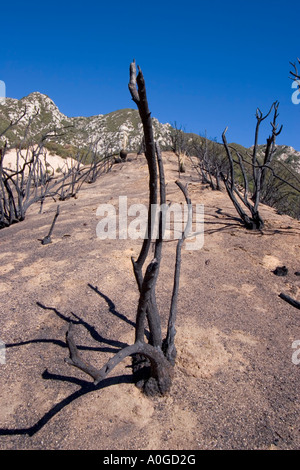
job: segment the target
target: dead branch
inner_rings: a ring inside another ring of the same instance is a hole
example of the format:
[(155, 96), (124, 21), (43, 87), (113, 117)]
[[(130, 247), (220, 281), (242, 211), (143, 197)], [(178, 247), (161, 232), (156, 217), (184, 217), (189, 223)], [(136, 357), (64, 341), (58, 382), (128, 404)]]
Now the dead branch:
[(43, 238), (42, 243), (44, 245), (48, 244), (52, 242), (51, 240), (51, 236), (54, 228), (55, 223), (59, 214), (59, 206), (57, 206), (57, 209), (55, 214), (49, 231), (47, 235)]
[[(295, 63), (290, 62), (290, 63), (294, 69), (294, 73), (293, 71), (290, 71), (291, 76), (292, 75), (291, 79), (293, 80), (297, 79), (296, 80), (300, 79), (300, 73), (299, 73), (297, 68), (297, 64)], [(298, 57), (297, 60), (300, 65), (300, 60)]]
[(176, 183), (183, 193), (188, 207), (188, 218), (186, 226), (183, 232), (181, 237), (178, 241), (176, 251), (175, 269), (174, 274), (173, 289), (170, 308), (169, 316), (167, 334), (163, 346), (164, 351), (167, 358), (174, 366), (176, 356), (175, 339), (176, 331), (175, 327), (177, 312), (177, 302), (179, 290), (179, 284), (181, 264), (181, 252), (183, 243), (187, 236), (189, 232), (190, 227), (192, 218), (192, 207), (191, 200), (189, 197), (187, 186), (183, 186), (183, 185), (180, 181), (176, 181)]
[(298, 309), (300, 309), (300, 302), (292, 298), (288, 295), (283, 293), (280, 293), (279, 297), (287, 302), (294, 307)]
[(0, 133), (0, 137), (1, 137), (6, 134), (8, 130), (9, 130), (13, 127), (17, 125), (23, 118), (27, 114), (27, 110), (26, 105), (22, 113), (21, 114), (15, 121), (11, 121), (9, 125)]

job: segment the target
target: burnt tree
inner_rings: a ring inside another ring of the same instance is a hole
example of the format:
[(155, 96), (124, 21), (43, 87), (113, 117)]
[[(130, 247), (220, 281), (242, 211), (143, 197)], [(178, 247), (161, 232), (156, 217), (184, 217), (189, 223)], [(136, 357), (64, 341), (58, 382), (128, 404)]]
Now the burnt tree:
[[(95, 386), (108, 375), (116, 365), (128, 356), (132, 357), (133, 372), (137, 386), (149, 395), (164, 394), (168, 392), (172, 384), (173, 368), (176, 355), (175, 340), (175, 327), (181, 258), (181, 248), (186, 236), (186, 231), (190, 223), (190, 210), (186, 227), (177, 245), (173, 289), (170, 305), (169, 321), (166, 338), (163, 339), (160, 316), (158, 310), (155, 291), (162, 257), (163, 231), (162, 211), (159, 215), (159, 229), (155, 242), (154, 257), (147, 265), (146, 269), (143, 269), (147, 259), (152, 241), (152, 204), (164, 204), (166, 199), (164, 173), (162, 159), (159, 146), (154, 140), (151, 114), (149, 110), (146, 92), (145, 82), (141, 69), (137, 74), (135, 60), (130, 65), (130, 74), (129, 89), (133, 100), (138, 108), (144, 131), (145, 155), (147, 161), (149, 174), (149, 192), (147, 233), (143, 241), (139, 256), (136, 260), (132, 258), (133, 270), (139, 292), (139, 298), (136, 315), (135, 340), (133, 344), (122, 349), (114, 356), (100, 369), (82, 360), (74, 339), (74, 323), (70, 322), (70, 326), (66, 335), (66, 339), (70, 355), (65, 361), (92, 376)], [(182, 191), (189, 208), (191, 208), (191, 202), (188, 196), (187, 188), (177, 181), (178, 186)], [(150, 338), (147, 342), (145, 333), (146, 321), (148, 325)]]
[[(232, 146), (228, 145), (226, 137), (227, 127), (224, 131), (222, 135), (223, 144), (228, 158), (229, 166), (229, 170), (226, 176), (221, 172), (221, 176), (225, 185), (228, 194), (235, 208), (242, 220), (246, 228), (252, 230), (260, 230), (264, 228), (264, 223), (259, 212), (259, 203), (260, 203), (265, 181), (266, 173), (274, 155), (276, 137), (281, 133), (282, 125), (278, 131), (277, 119), (279, 102), (274, 102), (271, 106), (269, 112), (264, 116), (257, 107), (256, 114), (256, 124), (254, 144), (250, 162), (246, 162), (252, 167), (252, 184), (253, 188), (251, 195), (250, 193), (249, 176), (245, 166), (245, 160), (238, 150)], [(274, 109), (273, 119), (271, 122), (272, 134), (267, 138), (267, 142), (262, 156), (258, 157), (258, 140), (260, 125), (270, 114)], [(239, 190), (236, 183), (235, 164), (239, 169), (243, 178), (243, 191)], [(238, 156), (238, 161), (233, 158), (233, 152)]]
[(221, 146), (214, 140), (208, 140), (205, 131), (205, 136), (195, 136), (192, 140), (192, 151), (195, 155), (197, 159), (197, 163), (195, 167), (199, 175), (200, 175), (202, 184), (208, 184), (212, 190), (221, 190), (221, 172), (225, 172), (228, 167), (228, 163), (221, 150)]
[(185, 160), (188, 155), (189, 151), (189, 138), (187, 134), (183, 131), (182, 127), (178, 127), (176, 122), (175, 122), (172, 129), (170, 136), (171, 140), (171, 147), (173, 151), (177, 157), (178, 163), (178, 174), (180, 179), (180, 174), (185, 172)]
[[(6, 143), (0, 150), (0, 230), (13, 224), (24, 220), (27, 210), (32, 204), (41, 203), (40, 212), (47, 197), (57, 197), (61, 200), (76, 196), (84, 182), (93, 182), (103, 173), (108, 172), (112, 164), (112, 156), (108, 155), (101, 159), (97, 154), (96, 150), (92, 149), (93, 159), (89, 165), (83, 165), (84, 158), (90, 155), (91, 150), (87, 150), (87, 155), (80, 155), (80, 151), (70, 165), (67, 159), (59, 175), (55, 175), (55, 170), (50, 171), (50, 166), (47, 159), (46, 143), (63, 135), (64, 129), (59, 130), (51, 129), (43, 134), (37, 143), (29, 142), (26, 137), (32, 123), (37, 113), (29, 119), (25, 132), (25, 136), (16, 148), (16, 155), (15, 168), (6, 168), (6, 156), (8, 149)], [(18, 119), (10, 124), (0, 135), (5, 137), (5, 133), (13, 127), (17, 125), (26, 114), (26, 108)]]

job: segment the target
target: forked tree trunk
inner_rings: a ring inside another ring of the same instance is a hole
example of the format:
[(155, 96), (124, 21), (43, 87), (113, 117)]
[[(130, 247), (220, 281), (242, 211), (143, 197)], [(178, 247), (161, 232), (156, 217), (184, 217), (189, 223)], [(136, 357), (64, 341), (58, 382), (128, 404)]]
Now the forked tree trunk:
[[(186, 188), (180, 182), (176, 182), (184, 195), (189, 208), (187, 225), (177, 246), (173, 288), (166, 339), (162, 339), (161, 321), (157, 305), (155, 291), (162, 256), (163, 226), (162, 213), (160, 213), (159, 226), (159, 234), (155, 241), (154, 256), (143, 273), (143, 268), (149, 254), (152, 238), (153, 219), (152, 205), (157, 203), (159, 196), (161, 208), (165, 203), (165, 181), (161, 154), (158, 144), (154, 141), (151, 115), (148, 105), (144, 78), (140, 68), (137, 76), (135, 61), (130, 64), (130, 77), (129, 88), (133, 101), (137, 104), (144, 131), (145, 154), (148, 165), (149, 175), (149, 198), (147, 231), (137, 260), (132, 259), (133, 269), (140, 295), (136, 315), (135, 343), (122, 349), (114, 356), (99, 370), (82, 359), (76, 346), (72, 321), (67, 334), (66, 339), (70, 354), (66, 361), (91, 376), (94, 380), (94, 384), (98, 385), (123, 359), (129, 356), (133, 357), (133, 371), (136, 383), (147, 395), (166, 394), (171, 387), (176, 354), (175, 341), (175, 327), (181, 258), (181, 248), (191, 223), (191, 204)], [(146, 322), (148, 323), (150, 338), (149, 342), (145, 343), (145, 332)]]

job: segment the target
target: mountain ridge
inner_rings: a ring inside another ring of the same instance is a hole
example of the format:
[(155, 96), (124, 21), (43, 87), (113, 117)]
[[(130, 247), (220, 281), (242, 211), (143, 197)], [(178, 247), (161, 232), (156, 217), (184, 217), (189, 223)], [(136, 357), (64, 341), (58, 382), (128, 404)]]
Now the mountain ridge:
[[(5, 103), (0, 105), (0, 135), (10, 122), (18, 119), (25, 108), (26, 115), (0, 139), (2, 143), (7, 142), (8, 147), (13, 147), (20, 143), (26, 135), (28, 139), (38, 140), (42, 134), (52, 129), (63, 130), (63, 133), (50, 140), (54, 143), (59, 147), (55, 149), (65, 156), (75, 156), (73, 155), (64, 155), (73, 146), (73, 154), (75, 149), (96, 147), (98, 154), (111, 154), (118, 153), (124, 146), (128, 152), (135, 152), (140, 148), (143, 137), (143, 130), (137, 109), (127, 108), (117, 110), (109, 113), (90, 116), (67, 116), (61, 112), (53, 100), (47, 95), (36, 91), (20, 99), (6, 98)], [(172, 140), (171, 136), (175, 128), (169, 123), (160, 123), (157, 118), (153, 117), (153, 130), (155, 138), (163, 150), (169, 150), (172, 146)], [(285, 162), (293, 162), (300, 173), (300, 152), (288, 145), (276, 145), (276, 152), (277, 158)], [(248, 148), (236, 143), (239, 147), (249, 151), (252, 147)], [(190, 136), (197, 136), (192, 133), (184, 133)], [(31, 118), (30, 129), (26, 129)], [(259, 145), (261, 151), (265, 145)], [(65, 147), (66, 152), (62, 151)]]
[[(27, 132), (28, 138), (38, 139), (41, 135), (51, 128), (64, 129), (64, 134), (55, 138), (56, 143), (63, 145), (71, 145), (75, 147), (89, 147), (97, 143), (97, 149), (99, 153), (115, 153), (122, 149), (125, 144), (129, 151), (135, 150), (142, 142), (143, 131), (137, 110), (129, 108), (122, 109), (105, 114), (100, 114), (88, 117), (80, 116), (69, 117), (62, 113), (50, 97), (38, 92), (33, 92), (19, 100), (11, 98), (6, 98), (6, 102), (0, 106), (0, 134), (11, 121), (16, 121), (25, 108), (26, 114), (17, 125), (10, 129), (5, 136), (8, 146), (12, 146), (24, 138), (29, 120), (34, 118), (30, 128)], [(163, 148), (170, 145), (171, 124), (161, 124), (157, 119), (153, 117), (153, 126), (155, 137)]]

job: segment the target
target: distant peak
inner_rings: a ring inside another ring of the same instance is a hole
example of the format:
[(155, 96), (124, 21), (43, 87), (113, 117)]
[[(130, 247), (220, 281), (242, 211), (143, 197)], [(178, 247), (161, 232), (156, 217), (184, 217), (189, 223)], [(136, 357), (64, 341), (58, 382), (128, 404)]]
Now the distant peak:
[(29, 100), (33, 98), (33, 99), (37, 99), (42, 100), (49, 101), (53, 102), (53, 100), (47, 95), (37, 91), (33, 92), (32, 92), (26, 96), (21, 99), (24, 100)]

